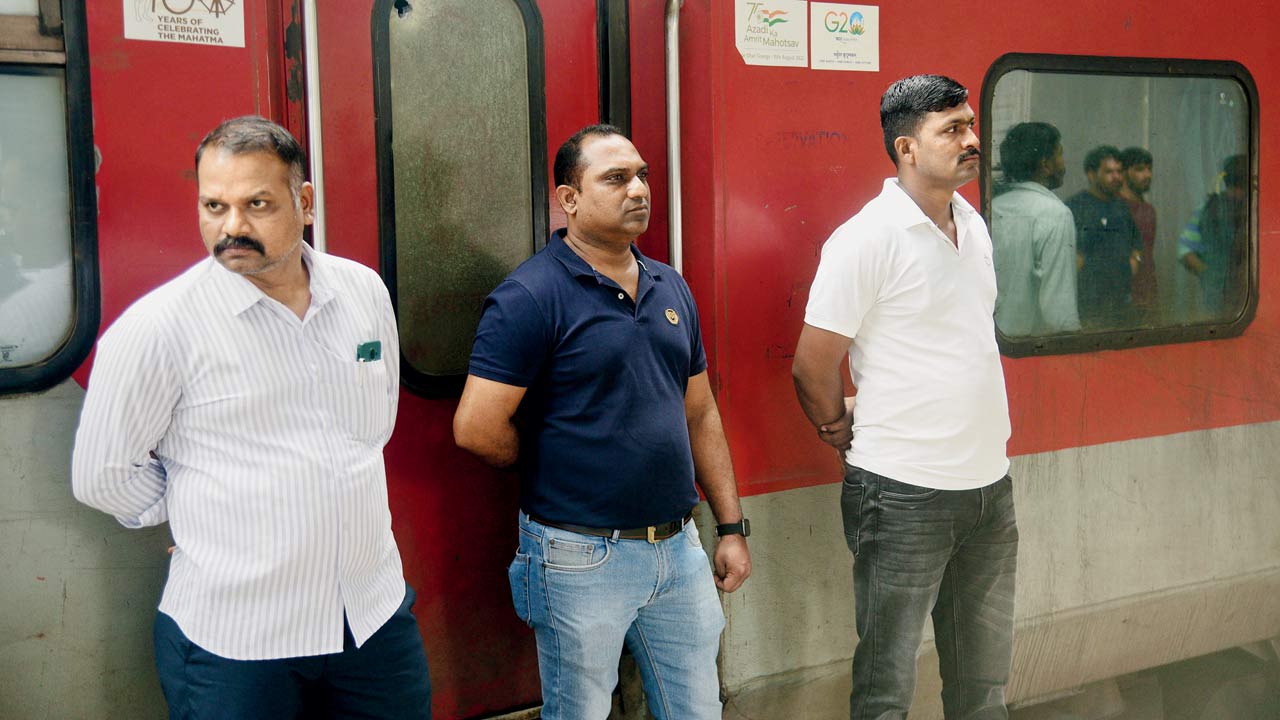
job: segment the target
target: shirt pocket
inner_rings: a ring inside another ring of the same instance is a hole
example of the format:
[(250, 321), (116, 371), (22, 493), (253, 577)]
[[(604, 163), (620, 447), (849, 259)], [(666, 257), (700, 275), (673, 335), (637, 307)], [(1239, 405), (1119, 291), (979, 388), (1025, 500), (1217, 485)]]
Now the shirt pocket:
[(372, 444), (379, 444), (385, 441), (390, 421), (388, 416), (389, 406), (388, 372), (385, 359), (367, 361), (343, 361), (333, 376), (334, 417), (337, 426), (348, 433), (353, 439)]

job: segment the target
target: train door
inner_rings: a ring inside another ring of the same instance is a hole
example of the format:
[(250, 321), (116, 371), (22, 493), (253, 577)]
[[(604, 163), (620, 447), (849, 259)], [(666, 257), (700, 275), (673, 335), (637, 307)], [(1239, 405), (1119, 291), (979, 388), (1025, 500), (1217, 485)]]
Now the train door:
[(505, 570), (516, 545), (517, 475), (487, 468), (454, 446), (450, 427), (483, 297), (514, 267), (545, 244), (547, 232), (563, 225), (551, 191), (550, 169), (557, 146), (581, 126), (604, 121), (627, 129), (652, 167), (653, 218), (643, 251), (666, 260), (665, 142), (663, 92), (663, 3), (659, 0), (378, 0), (364, 3), (317, 3), (319, 86), (327, 250), (380, 269), (396, 304), (401, 336), (404, 383), (396, 432), (386, 452), (391, 509), (407, 577), (418, 593), (417, 613), (432, 667), (436, 718), (479, 717), (540, 701), (533, 634), (514, 616)]

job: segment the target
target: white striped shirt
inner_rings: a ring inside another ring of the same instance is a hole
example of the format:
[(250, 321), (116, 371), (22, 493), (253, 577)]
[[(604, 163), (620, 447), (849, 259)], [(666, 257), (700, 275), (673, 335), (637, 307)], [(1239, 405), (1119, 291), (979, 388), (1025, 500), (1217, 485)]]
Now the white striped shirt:
[[(398, 336), (387, 290), (375, 272), (352, 261), (316, 252), (304, 244), (302, 256), (310, 269), (311, 304), (303, 319), (209, 257), (134, 303), (101, 338), (77, 434), (72, 467), (73, 490), (80, 501), (114, 515), (127, 528), (169, 523), (175, 546), (160, 609), (173, 618), (191, 641), (218, 656), (242, 660), (272, 659), (342, 652), (344, 610), (356, 643), (361, 645), (395, 612), (405, 593), (401, 561), (391, 529), (382, 449), (393, 429), (399, 393)], [(357, 362), (357, 346), (380, 340), (381, 360)]]

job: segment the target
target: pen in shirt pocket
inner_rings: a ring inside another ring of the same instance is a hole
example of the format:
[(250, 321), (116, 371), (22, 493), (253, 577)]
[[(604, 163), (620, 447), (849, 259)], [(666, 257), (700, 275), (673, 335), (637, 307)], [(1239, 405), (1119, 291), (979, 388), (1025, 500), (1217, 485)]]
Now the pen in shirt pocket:
[(381, 342), (377, 339), (359, 344), (356, 349), (356, 353), (358, 384), (363, 386), (366, 370), (365, 363), (376, 361), (381, 359)]

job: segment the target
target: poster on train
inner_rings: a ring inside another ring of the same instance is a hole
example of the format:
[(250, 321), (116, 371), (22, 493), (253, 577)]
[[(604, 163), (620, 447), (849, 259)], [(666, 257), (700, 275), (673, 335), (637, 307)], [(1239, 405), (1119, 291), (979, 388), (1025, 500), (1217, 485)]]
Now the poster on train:
[(812, 2), (810, 6), (810, 30), (811, 34), (810, 67), (814, 69), (856, 71), (879, 71), (879, 7), (870, 5), (854, 5), (820, 2)]
[(807, 0), (737, 0), (735, 8), (735, 40), (737, 49), (744, 62), (749, 65), (793, 67), (808, 67), (808, 30), (806, 22)]
[(124, 35), (126, 39), (234, 47), (245, 47), (245, 25), (244, 0), (123, 0), (124, 20)]

